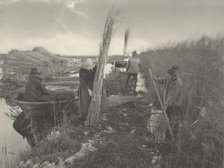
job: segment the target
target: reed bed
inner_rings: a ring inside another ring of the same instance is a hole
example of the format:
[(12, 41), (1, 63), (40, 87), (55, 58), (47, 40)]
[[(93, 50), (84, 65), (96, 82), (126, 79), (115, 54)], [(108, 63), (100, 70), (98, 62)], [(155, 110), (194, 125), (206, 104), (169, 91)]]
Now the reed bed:
[[(196, 41), (185, 41), (176, 45), (159, 48), (155, 50), (151, 50), (141, 54), (140, 57), (142, 60), (142, 71), (144, 72), (146, 79), (146, 83), (152, 96), (152, 99), (156, 99), (155, 92), (154, 94), (152, 83), (149, 78), (148, 69), (150, 67), (155, 75), (161, 77), (166, 74), (167, 69), (174, 64), (180, 65), (180, 74), (184, 84), (184, 89), (183, 93), (184, 97), (183, 102), (182, 125), (183, 125), (182, 130), (180, 133), (178, 143), (166, 145), (173, 148), (172, 154), (167, 158), (165, 167), (179, 168), (181, 167), (188, 168), (195, 167), (199, 168), (214, 167), (223, 167), (223, 147), (224, 143), (223, 138), (224, 122), (224, 115), (223, 111), (224, 107), (224, 99), (223, 95), (224, 87), (223, 83), (224, 79), (224, 71), (223, 67), (224, 53), (224, 37), (210, 38), (205, 36)], [(199, 119), (196, 125), (192, 124)], [(160, 87), (161, 93), (163, 88)], [(157, 104), (158, 100), (154, 102)]]

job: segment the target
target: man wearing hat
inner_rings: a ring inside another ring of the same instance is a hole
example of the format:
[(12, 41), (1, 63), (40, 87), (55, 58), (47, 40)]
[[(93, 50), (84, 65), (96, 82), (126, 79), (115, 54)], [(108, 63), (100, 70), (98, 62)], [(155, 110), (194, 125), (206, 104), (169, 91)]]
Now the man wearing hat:
[(24, 98), (25, 101), (34, 102), (40, 102), (51, 101), (55, 99), (56, 99), (52, 91), (46, 89), (43, 84), (42, 81), (42, 79), (39, 72), (38, 72), (37, 68), (32, 68), (30, 72), (29, 78), (27, 83), (25, 87)]
[(126, 71), (127, 73), (127, 77), (125, 87), (129, 86), (128, 85), (128, 84), (130, 77), (133, 77), (134, 81), (134, 92), (136, 92), (137, 78), (137, 76), (139, 72), (140, 68), (140, 64), (141, 64), (140, 60), (137, 56), (137, 54), (138, 56), (137, 51), (133, 51), (132, 53), (133, 57), (128, 60)]
[(174, 136), (177, 136), (178, 131), (179, 127), (179, 123), (181, 118), (182, 104), (182, 95), (183, 85), (182, 81), (177, 72), (179, 67), (177, 65), (173, 65), (172, 67), (167, 70), (167, 75), (163, 78), (159, 78), (153, 77), (155, 81), (156, 81), (161, 84), (163, 84), (165, 85), (165, 89), (163, 94), (163, 98), (164, 110), (166, 111), (169, 118), (172, 130), (173, 130)]
[(86, 120), (88, 113), (89, 105), (90, 105), (93, 88), (94, 79), (97, 68), (96, 66), (91, 59), (86, 59), (82, 61), (82, 64), (79, 73), (80, 86), (79, 89), (80, 103), (80, 107), (79, 112), (80, 110), (80, 114), (78, 118), (82, 120)]

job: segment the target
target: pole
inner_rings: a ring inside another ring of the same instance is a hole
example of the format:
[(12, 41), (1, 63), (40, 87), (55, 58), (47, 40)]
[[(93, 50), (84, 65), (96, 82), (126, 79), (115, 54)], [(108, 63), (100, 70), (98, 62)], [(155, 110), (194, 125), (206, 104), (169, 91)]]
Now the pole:
[(124, 36), (124, 43), (123, 56), (126, 56), (127, 54), (127, 47), (129, 35), (129, 29), (127, 29)]
[(168, 128), (172, 138), (173, 141), (174, 139), (173, 132), (171, 128), (169, 119), (167, 115), (166, 110), (164, 110), (164, 106), (161, 99), (157, 86), (153, 78), (152, 72), (150, 68), (149, 67), (149, 71), (153, 84), (155, 90), (160, 103), (160, 105), (164, 114), (166, 120), (168, 125)]

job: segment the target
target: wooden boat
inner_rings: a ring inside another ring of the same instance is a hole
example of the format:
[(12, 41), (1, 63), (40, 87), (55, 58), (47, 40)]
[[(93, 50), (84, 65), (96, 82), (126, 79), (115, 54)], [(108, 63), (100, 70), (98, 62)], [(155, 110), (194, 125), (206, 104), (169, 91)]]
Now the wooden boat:
[(76, 98), (57, 101), (41, 102), (28, 102), (23, 100), (23, 94), (19, 93), (13, 100), (22, 110), (24, 114), (24, 120), (29, 118), (30, 122), (30, 125), (25, 126), (31, 128), (27, 136), (26, 137), (28, 141), (31, 144), (35, 144), (41, 140), (40, 135), (44, 135), (43, 132), (50, 129), (51, 127), (55, 127), (60, 125), (64, 120), (66, 118), (65, 115), (67, 115), (67, 111), (65, 110), (68, 105), (74, 105), (77, 100)]
[[(71, 99), (58, 101), (40, 102), (28, 102), (23, 100), (23, 93), (19, 92), (19, 93), (13, 100), (22, 110), (24, 114), (25, 118), (23, 119), (29, 119), (30, 121), (31, 131), (28, 133), (31, 135), (27, 136), (28, 143), (29, 141), (30, 143), (31, 144), (35, 144), (40, 141), (40, 135), (43, 135), (42, 131), (48, 129), (49, 129), (49, 124), (46, 128), (44, 124), (44, 122), (46, 116), (48, 120), (47, 122), (51, 123), (51, 126), (56, 126), (60, 125), (61, 122), (65, 123), (68, 117), (67, 114), (66, 110), (63, 109), (66, 105), (73, 104), (79, 100), (78, 98)], [(127, 103), (132, 102), (142, 97), (140, 96), (130, 96), (112, 95), (114, 96), (104, 97), (102, 101), (102, 110), (106, 110), (112, 107), (118, 106)]]
[[(15, 99), (14, 97), (13, 100), (21, 109), (22, 109), (25, 114), (27, 118), (35, 117), (38, 115), (44, 115), (44, 111), (46, 114), (47, 110), (45, 109), (49, 109), (50, 112), (51, 110), (50, 109), (54, 109), (52, 110), (57, 111), (59, 110), (55, 108), (57, 108), (62, 107), (69, 103), (75, 102), (79, 101), (79, 99), (74, 97), (74, 99), (64, 100), (58, 101), (40, 102), (31, 102), (23, 101), (23, 94), (20, 92)], [(116, 95), (112, 95), (108, 97), (104, 97), (102, 101), (102, 107), (103, 105), (104, 109), (108, 109), (112, 107), (114, 107), (131, 102), (135, 101), (140, 98), (142, 98), (142, 96), (130, 96)]]
[(75, 99), (69, 100), (58, 101), (42, 102), (28, 102), (15, 99), (12, 100), (23, 110), (23, 112), (28, 116), (34, 115), (38, 115), (38, 113), (42, 112), (44, 112), (40, 110), (45, 109), (51, 107), (52, 109), (56, 107), (58, 105), (63, 105), (70, 102), (75, 101)]
[(116, 95), (112, 95), (110, 96), (105, 98), (105, 100), (101, 102), (106, 103), (103, 105), (107, 108), (115, 107), (118, 106), (132, 102), (133, 102), (143, 97), (141, 96), (130, 96)]
[(70, 97), (66, 99), (58, 101), (40, 102), (32, 102), (24, 101), (23, 91), (22, 90), (17, 92), (19, 93), (13, 99), (14, 102), (21, 108), (24, 113), (26, 118), (32, 119), (35, 118), (39, 118), (43, 116), (48, 114), (49, 113), (55, 113), (61, 110), (63, 110), (63, 107), (70, 103), (70, 104), (76, 101), (77, 101), (77, 97), (76, 99), (75, 96), (71, 99)]

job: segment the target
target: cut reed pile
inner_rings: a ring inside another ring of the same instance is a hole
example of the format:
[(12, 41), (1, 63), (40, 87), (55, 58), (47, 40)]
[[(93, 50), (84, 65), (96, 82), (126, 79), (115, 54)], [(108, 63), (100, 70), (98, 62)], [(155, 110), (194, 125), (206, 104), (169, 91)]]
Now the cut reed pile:
[(36, 47), (31, 51), (24, 51), (14, 50), (10, 51), (4, 59), (3, 68), (4, 78), (8, 79), (12, 79), (16, 81), (26, 81), (26, 78), (32, 68), (35, 67), (41, 72), (43, 77), (46, 77), (58, 75), (65, 74), (73, 70), (76, 71), (80, 68), (73, 66), (69, 66), (70, 62), (73, 62), (58, 55), (54, 54), (51, 53), (42, 47)]

